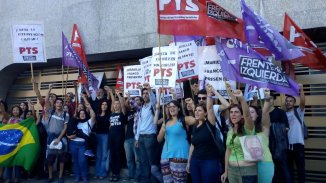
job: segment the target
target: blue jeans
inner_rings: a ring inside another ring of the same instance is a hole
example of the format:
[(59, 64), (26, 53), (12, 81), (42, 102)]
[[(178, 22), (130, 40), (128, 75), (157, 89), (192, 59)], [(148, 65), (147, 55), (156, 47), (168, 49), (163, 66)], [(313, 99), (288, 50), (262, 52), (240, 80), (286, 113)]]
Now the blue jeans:
[[(129, 177), (134, 178), (135, 178), (135, 173), (136, 173), (135, 169), (137, 164), (136, 159), (135, 145), (134, 147), (135, 140), (132, 138), (128, 139), (126, 139), (124, 143), (124, 147), (126, 155), (127, 164), (128, 168)], [(138, 168), (139, 170), (139, 167)]]
[(14, 170), (15, 177), (13, 178), (18, 179), (20, 179), (20, 167), (18, 166), (14, 166), (12, 167), (8, 167), (5, 169), (5, 173), (4, 178), (7, 180), (11, 180), (12, 178), (12, 174)]
[(72, 158), (74, 171), (75, 179), (78, 179), (83, 178), (83, 180), (87, 180), (88, 178), (88, 165), (86, 157), (84, 154), (86, 150), (85, 142), (83, 142), (75, 141), (71, 140), (69, 145)]
[(159, 182), (163, 182), (163, 177), (159, 167), (158, 166), (154, 164), (155, 160), (155, 155), (157, 144), (156, 134), (151, 134), (153, 135), (141, 135), (140, 134), (138, 144), (139, 142), (139, 150), (140, 154), (139, 158), (140, 160), (141, 178), (141, 182), (147, 183), (151, 182), (151, 173)]
[(197, 159), (194, 157), (192, 157), (190, 163), (190, 170), (192, 181), (194, 183), (220, 183), (221, 181), (221, 173), (222, 169), (219, 160), (203, 160)]
[(140, 164), (140, 160), (139, 156), (140, 158), (140, 153), (139, 148), (135, 148), (134, 151), (135, 149), (135, 153), (136, 169), (136, 178), (135, 176), (136, 181), (140, 182), (141, 178), (141, 171)]
[(96, 156), (95, 175), (97, 176), (106, 177), (107, 175), (106, 166), (108, 155), (108, 141), (109, 137), (108, 134), (98, 134), (96, 135), (97, 139), (97, 145)]

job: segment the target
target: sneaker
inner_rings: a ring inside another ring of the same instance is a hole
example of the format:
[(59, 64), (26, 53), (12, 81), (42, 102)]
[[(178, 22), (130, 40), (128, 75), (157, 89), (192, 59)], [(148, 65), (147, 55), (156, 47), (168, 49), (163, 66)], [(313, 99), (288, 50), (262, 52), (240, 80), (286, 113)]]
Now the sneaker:
[(48, 178), (46, 181), (46, 183), (52, 183), (54, 180), (54, 178)]
[(106, 178), (107, 177), (101, 176), (99, 176), (98, 179), (102, 180)]
[(94, 157), (95, 156), (92, 150), (86, 150), (84, 154), (85, 156)]
[(74, 178), (74, 183), (77, 183), (83, 180), (80, 178), (76, 178), (75, 180)]
[(64, 179), (63, 178), (59, 178), (58, 181), (58, 183), (64, 183)]
[(124, 182), (126, 182), (131, 180), (131, 178), (130, 177), (126, 177), (121, 180)]

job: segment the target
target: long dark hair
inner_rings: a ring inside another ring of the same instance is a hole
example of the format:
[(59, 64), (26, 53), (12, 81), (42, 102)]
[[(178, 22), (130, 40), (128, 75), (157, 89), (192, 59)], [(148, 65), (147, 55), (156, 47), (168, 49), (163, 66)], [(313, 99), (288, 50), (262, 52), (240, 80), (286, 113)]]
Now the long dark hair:
[[(240, 119), (239, 124), (238, 122), (238, 127), (236, 131), (236, 134), (239, 135), (243, 135), (244, 133), (244, 119)], [(232, 108), (238, 108), (241, 114), (243, 115), (243, 111), (241, 106), (237, 104), (231, 104), (229, 108), (229, 112)], [(234, 124), (232, 123), (230, 115), (229, 116), (230, 122), (232, 127), (234, 128)]]
[(262, 113), (261, 109), (256, 106), (249, 106), (249, 108), (253, 108), (257, 114), (258, 117), (257, 118), (254, 122), (255, 128), (255, 132), (257, 133), (262, 132)]
[(101, 106), (105, 101), (107, 103), (107, 109), (104, 111), (106, 116), (107, 115), (110, 113), (110, 107), (112, 106), (110, 106), (108, 101), (104, 100), (104, 101), (100, 102), (99, 106), (98, 115), (101, 115), (102, 111)]
[[(168, 107), (170, 103), (171, 103), (178, 107), (179, 109), (179, 113), (178, 111), (177, 118), (180, 119), (181, 117), (185, 117), (184, 116), (182, 112), (181, 104), (177, 101), (175, 100), (170, 101), (167, 105)], [(169, 112), (169, 117), (168, 115), (169, 119), (172, 119), (172, 117), (170, 113)]]

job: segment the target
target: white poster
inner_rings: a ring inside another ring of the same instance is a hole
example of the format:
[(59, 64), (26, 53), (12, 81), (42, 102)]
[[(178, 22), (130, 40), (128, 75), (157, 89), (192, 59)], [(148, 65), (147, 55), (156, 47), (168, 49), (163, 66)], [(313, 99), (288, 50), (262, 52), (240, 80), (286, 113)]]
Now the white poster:
[(151, 69), (151, 64), (152, 56), (147, 56), (149, 57), (146, 57), (142, 59), (139, 60), (139, 61), (143, 68), (144, 79), (144, 83), (149, 83), (150, 79)]
[(177, 62), (178, 58), (178, 47), (176, 46), (171, 45), (171, 46), (158, 47), (154, 47), (152, 53), (152, 62), (159, 62), (160, 60), (160, 58), (162, 62), (171, 61)]
[(177, 77), (177, 67), (178, 51), (178, 47), (176, 46), (167, 46), (163, 47), (157, 47), (153, 48), (151, 64), (150, 86), (157, 88), (158, 87), (170, 87), (174, 88), (175, 86), (176, 81)]
[(189, 41), (191, 42), (179, 42), (177, 43), (178, 49), (178, 67), (179, 77), (178, 82), (185, 81), (192, 78), (197, 78), (198, 76), (198, 68), (197, 59), (198, 61), (197, 47), (196, 43), (193, 41)]
[(170, 87), (174, 88), (175, 86), (176, 81), (177, 77), (177, 62), (175, 61), (166, 61), (162, 62), (162, 66), (159, 61), (158, 63), (156, 60), (156, 62), (152, 62), (151, 74), (150, 79), (150, 86), (155, 87), (153, 88), (166, 87)]
[[(170, 88), (163, 88), (163, 90), (160, 96), (160, 104), (161, 106), (166, 104), (173, 100), (174, 100), (173, 95), (172, 93), (171, 95)], [(159, 90), (157, 87), (156, 92), (156, 98), (158, 98)]]
[(264, 93), (264, 88), (259, 88), (259, 92), (258, 94), (258, 90), (257, 86), (253, 86), (253, 85), (246, 84), (244, 93), (244, 97), (246, 101), (250, 101), (253, 100), (253, 96), (256, 94), (258, 98), (259, 99), (263, 99), (265, 98)]
[(176, 95), (176, 99), (183, 99), (184, 98), (184, 94), (183, 83), (182, 82), (180, 83), (176, 83), (175, 89)]
[(124, 66), (124, 92), (128, 92), (131, 97), (140, 96), (141, 96), (141, 92), (139, 88), (139, 86), (143, 84), (144, 82), (143, 66), (141, 65), (134, 65), (130, 66)]
[(13, 51), (13, 63), (29, 63), (46, 62), (45, 43), (44, 31), (44, 27), (42, 23), (38, 24), (18, 24), (12, 25), (11, 30), (12, 43)]
[[(97, 87), (100, 88), (101, 83), (104, 75), (104, 72), (95, 72), (97, 73), (92, 73), (94, 76), (99, 82)], [(89, 86), (89, 91), (91, 96), (94, 101), (96, 97), (96, 93), (95, 88), (94, 90), (92, 86)], [(82, 90), (82, 86), (80, 84), (78, 87), (78, 94), (79, 102), (81, 97), (80, 94)]]
[(231, 89), (234, 90), (236, 87), (236, 83), (237, 82), (228, 80), (223, 76), (220, 64), (221, 60), (220, 56), (217, 53), (215, 44), (211, 46), (204, 46), (198, 47), (198, 54), (199, 76), (199, 82), (207, 84), (208, 83), (212, 85), (222, 96), (227, 97), (226, 87), (225, 85), (225, 81), (227, 81), (227, 83), (231, 85)]

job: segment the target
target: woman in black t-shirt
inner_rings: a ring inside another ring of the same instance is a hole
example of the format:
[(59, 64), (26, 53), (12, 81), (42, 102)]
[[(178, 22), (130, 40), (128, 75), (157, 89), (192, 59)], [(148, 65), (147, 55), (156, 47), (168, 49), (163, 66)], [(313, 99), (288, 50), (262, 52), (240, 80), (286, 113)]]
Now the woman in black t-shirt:
[(102, 101), (100, 104), (99, 110), (96, 116), (96, 120), (97, 122), (95, 128), (97, 140), (96, 160), (95, 169), (95, 179), (100, 178), (98, 179), (103, 179), (108, 176), (107, 175), (106, 165), (107, 161), (108, 153), (108, 148), (109, 132), (110, 122), (109, 117), (110, 119), (109, 107), (109, 103), (106, 101)]
[(109, 142), (111, 157), (111, 163), (110, 170), (111, 170), (113, 174), (110, 180), (115, 182), (119, 180), (119, 175), (121, 163), (121, 158), (120, 149), (123, 145), (124, 127), (126, 119), (125, 120), (126, 111), (124, 98), (120, 96), (120, 92), (116, 89), (116, 94), (118, 97), (118, 99), (114, 98), (113, 94), (111, 89), (108, 89), (110, 96), (112, 100), (111, 110), (112, 112), (110, 115), (110, 121), (109, 138)]
[[(214, 141), (212, 133), (215, 135), (216, 125), (215, 116), (213, 110), (213, 102), (211, 98), (213, 89), (209, 84), (206, 88), (207, 92), (207, 104), (203, 103), (198, 104), (195, 109), (195, 117), (197, 124), (193, 126), (193, 130), (190, 149), (187, 167), (188, 172), (190, 170), (192, 181), (194, 183), (203, 183), (201, 182), (210, 183), (219, 183), (221, 174), (221, 165), (219, 157), (219, 152), (217, 147)], [(212, 134), (209, 129), (210, 127)]]

